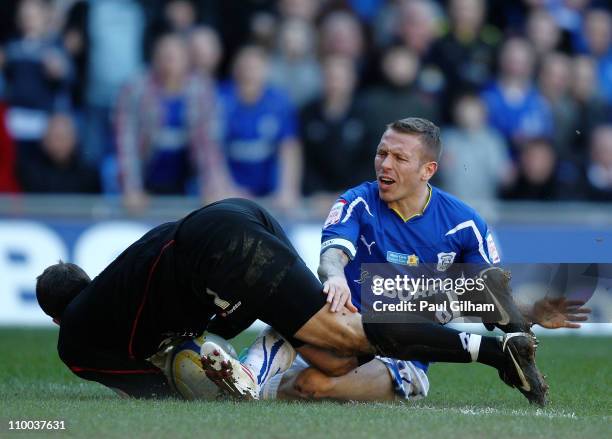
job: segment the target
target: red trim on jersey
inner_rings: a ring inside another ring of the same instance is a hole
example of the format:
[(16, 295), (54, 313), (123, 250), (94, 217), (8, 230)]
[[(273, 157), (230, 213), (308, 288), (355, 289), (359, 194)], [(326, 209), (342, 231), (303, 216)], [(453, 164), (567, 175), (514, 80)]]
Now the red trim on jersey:
[(120, 370), (98, 369), (92, 368), (74, 367), (70, 367), (70, 370), (76, 373), (79, 372), (92, 372), (112, 374), (117, 374), (121, 375), (128, 374), (157, 374), (163, 372), (158, 369), (134, 370)]
[(134, 359), (135, 357), (133, 353), (133, 342), (137, 326), (139, 320), (147, 298), (151, 280), (154, 273), (159, 262), (161, 257), (166, 249), (170, 246), (176, 242), (173, 240), (168, 241), (160, 251), (156, 259), (150, 268), (143, 296), (134, 320), (132, 327), (128, 348), (129, 358)]

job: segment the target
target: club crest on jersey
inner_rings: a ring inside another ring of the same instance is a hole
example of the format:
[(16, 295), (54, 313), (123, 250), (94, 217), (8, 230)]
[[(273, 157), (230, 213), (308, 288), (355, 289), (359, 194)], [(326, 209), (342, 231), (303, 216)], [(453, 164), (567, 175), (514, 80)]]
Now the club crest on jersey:
[(391, 251), (387, 251), (387, 261), (395, 264), (413, 266), (418, 266), (419, 262), (419, 258), (414, 254), (409, 255), (395, 252)]
[(324, 228), (325, 228), (331, 225), (337, 224), (340, 220), (342, 216), (342, 212), (346, 201), (342, 200), (338, 200), (332, 207), (324, 224)]
[(455, 252), (441, 252), (437, 254), (438, 258), (437, 269), (439, 271), (445, 271), (453, 264), (456, 254)]
[(495, 244), (493, 237), (491, 233), (489, 233), (486, 238), (488, 251), (490, 259), (493, 264), (499, 263), (500, 261), (500, 257)]
[(407, 265), (412, 266), (418, 266), (419, 262), (419, 257), (414, 254), (410, 255), (408, 257)]

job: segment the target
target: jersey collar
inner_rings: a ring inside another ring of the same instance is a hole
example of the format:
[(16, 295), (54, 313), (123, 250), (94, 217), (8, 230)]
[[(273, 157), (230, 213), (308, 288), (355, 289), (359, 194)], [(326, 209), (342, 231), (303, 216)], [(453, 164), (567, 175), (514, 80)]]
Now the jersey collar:
[(432, 188), (430, 184), (429, 183), (427, 184), (428, 190), (428, 194), (426, 202), (421, 212), (413, 215), (407, 218), (403, 217), (401, 213), (397, 210), (393, 208), (390, 209), (396, 214), (405, 222), (407, 222), (417, 217), (424, 215), (425, 211), (429, 205), (432, 197)]

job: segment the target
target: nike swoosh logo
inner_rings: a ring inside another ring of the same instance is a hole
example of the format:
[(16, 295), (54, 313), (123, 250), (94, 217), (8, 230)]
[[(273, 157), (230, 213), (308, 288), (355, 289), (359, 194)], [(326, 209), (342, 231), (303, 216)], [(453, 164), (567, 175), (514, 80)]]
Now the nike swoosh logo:
[(528, 392), (532, 389), (525, 377), (519, 365), (515, 359), (511, 349), (509, 348), (508, 347), (508, 351), (517, 371), (517, 372), (522, 383), (521, 387), (524, 391)]
[(489, 287), (488, 287), (485, 282), (485, 285), (491, 296), (495, 306), (496, 306), (501, 316), (501, 320), (497, 323), (501, 325), (506, 325), (510, 323), (510, 318), (508, 314), (503, 308)]

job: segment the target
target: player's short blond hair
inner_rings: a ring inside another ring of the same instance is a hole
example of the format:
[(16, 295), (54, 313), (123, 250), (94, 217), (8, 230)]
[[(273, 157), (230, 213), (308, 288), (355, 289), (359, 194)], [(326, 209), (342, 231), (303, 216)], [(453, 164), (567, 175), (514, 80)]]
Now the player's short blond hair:
[(401, 133), (414, 134), (419, 136), (428, 160), (435, 161), (439, 161), (442, 150), (439, 127), (432, 122), (423, 118), (410, 117), (397, 120), (387, 125), (387, 128)]

